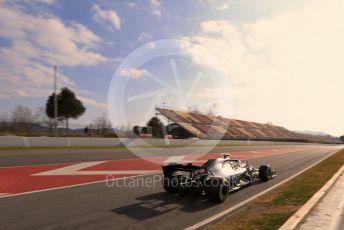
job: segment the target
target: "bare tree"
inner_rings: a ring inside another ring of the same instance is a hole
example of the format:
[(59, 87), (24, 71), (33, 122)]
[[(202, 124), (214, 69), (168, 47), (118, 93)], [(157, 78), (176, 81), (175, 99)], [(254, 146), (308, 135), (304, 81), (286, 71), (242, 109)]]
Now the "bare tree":
[(25, 131), (26, 132), (30, 131), (30, 127), (35, 121), (34, 115), (33, 114), (30, 108), (23, 106), (16, 106), (11, 112), (11, 119), (13, 130), (16, 132), (21, 132)]
[(3, 112), (0, 116), (0, 121), (2, 122), (6, 122), (4, 121), (8, 122), (10, 119), (10, 115), (6, 112), (4, 114)]
[(135, 134), (134, 134), (132, 130), (133, 130), (133, 128), (129, 121), (127, 125), (123, 125), (116, 127), (116, 136), (123, 138), (130, 138), (134, 137)]
[(50, 134), (52, 134), (53, 129), (54, 125), (54, 120), (50, 118), (46, 115), (46, 112), (44, 107), (39, 107), (35, 113), (34, 116), (35, 120), (37, 124), (44, 127), (48, 127), (49, 129)]
[(95, 119), (93, 124), (93, 128), (96, 129), (99, 135), (106, 135), (111, 129), (112, 131), (112, 127), (111, 123), (108, 118), (106, 113), (103, 113), (103, 114), (96, 118)]
[(10, 118), (9, 120), (9, 115), (6, 113), (4, 113), (0, 115), (0, 132), (5, 132), (10, 130), (9, 122)]
[(33, 115), (31, 109), (27, 107), (23, 106), (16, 106), (11, 112), (11, 117), (13, 122), (32, 122), (33, 120)]

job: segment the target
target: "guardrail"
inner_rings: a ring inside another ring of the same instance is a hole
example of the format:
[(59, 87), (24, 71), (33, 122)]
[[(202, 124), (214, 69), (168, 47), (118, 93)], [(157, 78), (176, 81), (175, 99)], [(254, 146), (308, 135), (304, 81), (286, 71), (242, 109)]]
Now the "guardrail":
[(190, 145), (255, 145), (288, 144), (304, 144), (306, 143), (284, 142), (256, 141), (223, 140), (204, 140), (196, 139), (198, 140), (188, 139), (172, 139), (168, 140), (160, 139), (153, 139), (144, 138), (146, 139), (134, 138), (105, 138), (83, 137), (33, 137), (11, 136), (0, 136), (0, 147), (64, 147), (75, 146), (73, 147), (83, 146), (87, 147), (88, 146), (119, 146), (123, 145), (134, 146), (147, 146)]

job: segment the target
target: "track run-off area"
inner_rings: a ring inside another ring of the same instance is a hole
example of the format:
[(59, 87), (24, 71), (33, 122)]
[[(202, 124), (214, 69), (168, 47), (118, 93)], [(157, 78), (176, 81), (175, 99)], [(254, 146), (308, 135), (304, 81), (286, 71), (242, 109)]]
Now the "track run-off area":
[[(127, 177), (140, 176), (161, 172), (161, 166), (172, 162), (181, 163), (186, 163), (191, 162), (198, 165), (204, 163), (207, 159), (222, 157), (225, 153), (211, 153), (204, 155), (192, 154), (184, 155), (143, 158), (124, 159), (104, 161), (95, 161), (75, 163), (67, 163), (42, 165), (5, 167), (0, 168), (0, 191), (1, 197), (37, 191), (59, 188), (100, 181), (125, 178)], [(288, 147), (290, 148), (277, 149), (255, 150), (247, 151), (231, 152), (231, 157), (234, 159), (246, 160), (261, 157), (290, 153), (303, 150), (310, 147)]]
[[(58, 229), (62, 228), (79, 229), (92, 229), (96, 228), (113, 229), (183, 229), (196, 224), (207, 218), (231, 207), (301, 171), (311, 165), (327, 157), (341, 148), (341, 146), (319, 145), (287, 145), (283, 146), (260, 146), (224, 147), (214, 148), (213, 152), (206, 154), (185, 154), (181, 151), (176, 153), (169, 149), (159, 150), (156, 157), (138, 158), (123, 150), (89, 151), (78, 150), (75, 155), (79, 158), (70, 158), (62, 151), (61, 155), (56, 151), (52, 151), (51, 159), (48, 159), (49, 151), (40, 150), (40, 154), (34, 151), (6, 153), (0, 153), (0, 157), (4, 157), (6, 164), (0, 166), (0, 221), (0, 225), (7, 229)], [(222, 204), (215, 204), (195, 194), (173, 195), (164, 192), (161, 185), (161, 165), (171, 162), (202, 164), (208, 159), (220, 157), (228, 153), (234, 159), (247, 160), (252, 164), (256, 166), (267, 163), (277, 170), (278, 174), (276, 178), (266, 183), (257, 183), (231, 194), (226, 202)], [(17, 161), (18, 156), (32, 158), (27, 161)], [(68, 154), (74, 154), (71, 149)], [(139, 181), (142, 183), (133, 183)]]

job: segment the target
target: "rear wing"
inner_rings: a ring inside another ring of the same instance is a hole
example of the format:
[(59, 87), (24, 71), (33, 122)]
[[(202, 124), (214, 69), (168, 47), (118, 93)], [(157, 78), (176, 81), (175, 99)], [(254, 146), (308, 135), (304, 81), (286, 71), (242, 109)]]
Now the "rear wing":
[(192, 163), (184, 164), (186, 165), (180, 164), (170, 163), (172, 164), (165, 165), (167, 166), (162, 166), (163, 172), (165, 177), (167, 177), (174, 173), (175, 172), (179, 171), (188, 172), (194, 172), (202, 168), (199, 166), (192, 165)]

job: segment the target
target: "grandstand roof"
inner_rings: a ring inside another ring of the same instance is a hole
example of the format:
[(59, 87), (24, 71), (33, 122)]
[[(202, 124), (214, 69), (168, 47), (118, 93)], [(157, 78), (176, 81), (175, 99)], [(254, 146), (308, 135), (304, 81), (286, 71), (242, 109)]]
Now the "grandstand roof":
[(180, 111), (162, 108), (157, 108), (158, 112), (170, 120), (178, 124), (196, 137), (206, 139), (240, 139), (263, 140), (293, 140), (328, 143), (336, 143), (339, 141), (335, 138), (330, 136), (318, 136), (306, 134), (301, 134), (287, 130), (286, 128), (269, 124), (265, 124), (241, 120), (224, 118), (219, 116), (206, 115), (198, 113)]

